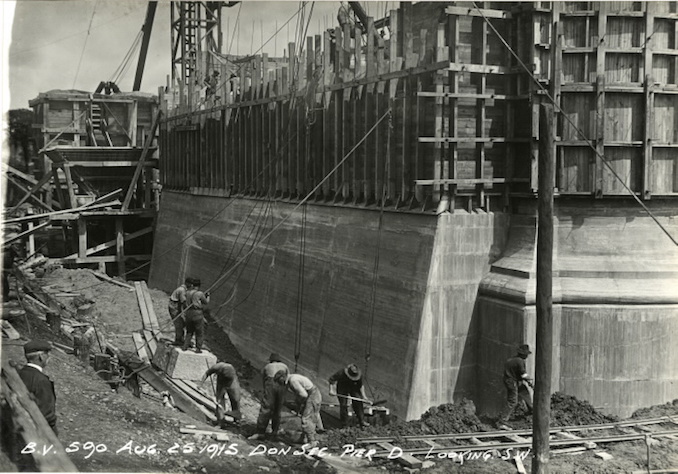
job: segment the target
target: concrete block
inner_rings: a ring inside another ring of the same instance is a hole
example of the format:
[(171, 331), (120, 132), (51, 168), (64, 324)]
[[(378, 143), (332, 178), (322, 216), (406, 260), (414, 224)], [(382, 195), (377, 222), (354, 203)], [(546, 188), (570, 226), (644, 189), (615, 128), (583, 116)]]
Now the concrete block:
[(209, 351), (204, 350), (199, 354), (191, 350), (185, 351), (169, 344), (161, 344), (158, 347), (152, 362), (157, 367), (162, 370), (169, 376), (176, 379), (195, 380), (199, 380), (207, 369), (217, 362), (217, 357)]

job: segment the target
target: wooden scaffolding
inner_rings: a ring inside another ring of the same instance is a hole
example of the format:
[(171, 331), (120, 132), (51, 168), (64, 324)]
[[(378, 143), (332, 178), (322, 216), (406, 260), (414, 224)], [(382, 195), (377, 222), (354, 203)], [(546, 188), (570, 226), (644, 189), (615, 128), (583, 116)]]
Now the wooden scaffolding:
[(676, 59), (678, 55), (676, 2), (403, 2), (386, 17), (361, 24), (346, 24), (305, 39), (304, 45), (289, 43), (285, 60), (256, 55), (222, 63), (218, 82), (196, 84), (191, 97), (184, 86), (161, 89), (161, 108), (167, 113), (161, 125), (161, 180), (171, 190), (213, 195), (271, 195), (294, 200), (312, 192), (315, 203), (368, 206), (382, 203), (402, 211), (427, 212), (458, 209), (506, 210), (512, 196), (535, 196), (537, 185), (539, 103), (554, 99), (557, 105), (557, 196), (619, 197), (633, 191), (643, 198), (676, 195), (678, 184), (673, 125), (676, 115)]

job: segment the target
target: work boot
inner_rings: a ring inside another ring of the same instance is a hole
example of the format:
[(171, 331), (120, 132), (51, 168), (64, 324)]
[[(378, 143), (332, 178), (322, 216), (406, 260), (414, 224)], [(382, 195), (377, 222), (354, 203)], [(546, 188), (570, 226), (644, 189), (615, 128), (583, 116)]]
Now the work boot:
[(199, 354), (203, 352), (202, 351), (201, 349), (196, 349), (196, 351), (195, 352)]

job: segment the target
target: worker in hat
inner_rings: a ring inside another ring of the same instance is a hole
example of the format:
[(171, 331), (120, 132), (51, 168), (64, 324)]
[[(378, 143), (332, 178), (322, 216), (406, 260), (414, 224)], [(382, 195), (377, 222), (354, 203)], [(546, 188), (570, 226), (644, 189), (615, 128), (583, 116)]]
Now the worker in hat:
[[(228, 415), (239, 421), (241, 417), (240, 407), (241, 391), (237, 374), (233, 365), (223, 362), (218, 362), (208, 369), (203, 375), (200, 381), (202, 385), (210, 375), (216, 375), (217, 382), (216, 387), (216, 399), (217, 403), (215, 415), (219, 424), (223, 426), (225, 415)], [(230, 412), (225, 410), (225, 396), (228, 395), (231, 408)]]
[(57, 417), (56, 414), (56, 397), (54, 385), (52, 381), (43, 371), (49, 360), (52, 347), (48, 342), (40, 340), (33, 340), (28, 342), (24, 346), (24, 351), (27, 363), (18, 373), (27, 389), (32, 395), (39, 409), (54, 432), (58, 434), (56, 426)]
[(201, 283), (200, 279), (193, 279), (193, 288), (187, 292), (187, 301), (189, 305), (185, 313), (186, 321), (186, 334), (183, 345), (183, 351), (188, 350), (194, 333), (195, 334), (196, 344), (196, 353), (201, 353), (204, 336), (204, 328), (205, 324), (204, 313), (206, 306), (210, 301), (210, 295), (209, 291), (203, 293), (200, 289)]
[(363, 400), (367, 399), (365, 394), (361, 371), (354, 363), (349, 365), (333, 374), (329, 379), (330, 389), (329, 394), (338, 397), (340, 408), (340, 419), (343, 427), (347, 427), (349, 423), (348, 414), (348, 402), (351, 401), (353, 410), (357, 418), (360, 429), (370, 425), (364, 419)]
[(296, 396), (297, 402), (297, 412), (301, 417), (301, 423), (302, 433), (298, 443), (309, 443), (311, 447), (318, 446), (318, 441), (316, 435), (317, 431), (324, 431), (322, 420), (320, 416), (320, 409), (322, 401), (322, 396), (319, 390), (310, 379), (300, 374), (290, 374), (283, 370), (279, 370), (274, 377), (274, 382), (285, 387)]
[(526, 371), (526, 360), (531, 352), (528, 344), (518, 346), (517, 355), (506, 360), (504, 367), (503, 381), (506, 388), (506, 400), (505, 407), (496, 423), (500, 426), (504, 425), (509, 419), (518, 403), (518, 399), (523, 400), (527, 407), (528, 413), (532, 414), (532, 401), (530, 392), (528, 386), (533, 387), (532, 379)]
[(257, 421), (257, 433), (249, 439), (264, 439), (266, 431), (270, 420), (271, 424), (271, 438), (276, 439), (280, 428), (281, 416), (286, 391), (284, 386), (279, 384), (275, 383), (274, 378), (275, 374), (281, 371), (289, 375), (289, 369), (287, 365), (283, 363), (280, 355), (276, 353), (272, 353), (269, 357), (269, 363), (265, 365), (262, 370), (263, 388), (264, 392)]
[(175, 289), (170, 296), (168, 307), (168, 311), (175, 328), (175, 337), (173, 345), (178, 346), (183, 346), (185, 335), (185, 315), (184, 313), (187, 306), (187, 292), (193, 289), (193, 278), (187, 277), (184, 283)]

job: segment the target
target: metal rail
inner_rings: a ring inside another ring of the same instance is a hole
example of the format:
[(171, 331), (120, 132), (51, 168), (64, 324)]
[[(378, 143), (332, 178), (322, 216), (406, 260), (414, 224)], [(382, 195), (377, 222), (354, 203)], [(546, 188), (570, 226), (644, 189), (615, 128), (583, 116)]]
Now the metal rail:
[[(532, 440), (522, 442), (500, 442), (464, 445), (457, 445), (421, 448), (404, 449), (400, 448), (403, 454), (417, 455), (418, 454), (434, 454), (455, 451), (480, 451), (528, 448), (532, 448)], [(654, 438), (669, 437), (678, 435), (678, 429), (671, 430), (634, 434), (611, 436), (602, 436), (589, 438), (569, 439), (550, 440), (549, 445), (553, 447), (581, 445), (587, 443), (607, 443), (639, 440), (643, 440), (649, 437)], [(376, 452), (373, 457), (383, 457), (388, 456), (392, 451), (385, 449)], [(513, 433), (510, 431), (505, 431), (507, 436)]]
[[(355, 442), (362, 443), (373, 443), (398, 441), (451, 440), (477, 438), (477, 439), (488, 438), (511, 435), (516, 436), (532, 435), (532, 430), (497, 430), (499, 431), (455, 433), (436, 435), (411, 435), (399, 437), (388, 437), (358, 438)], [(678, 425), (678, 420), (670, 416), (661, 417), (621, 422), (615, 422), (603, 424), (583, 425), (574, 425), (550, 428), (550, 433), (592, 430), (610, 429), (626, 427), (641, 426), (664, 423), (672, 423)]]
[[(516, 440), (517, 437), (531, 435), (532, 430), (503, 430), (501, 431), (414, 436), (369, 438), (360, 438), (355, 441), (364, 444), (377, 444), (398, 441), (414, 442), (419, 441), (430, 445), (426, 447), (405, 449), (401, 447), (402, 454), (414, 455), (423, 454), (429, 455), (441, 453), (498, 450), (528, 448), (532, 447), (532, 440)], [(674, 437), (678, 434), (678, 429), (648, 431), (618, 435), (597, 436), (589, 437), (576, 437), (565, 439), (552, 439), (548, 442), (551, 447), (564, 447), (582, 445), (593, 443), (609, 443), (640, 440), (651, 438)], [(629, 428), (666, 423), (678, 425), (678, 420), (668, 416), (655, 418), (603, 424), (554, 427), (549, 430), (550, 434), (566, 432), (595, 430)], [(473, 439), (473, 444), (455, 444), (443, 446), (430, 441), (461, 441)], [(388, 449), (382, 449), (375, 452), (374, 457), (386, 457), (392, 452)], [(493, 438), (508, 438), (512, 441), (505, 441), (489, 440)], [(479, 442), (485, 438), (490, 442)]]

